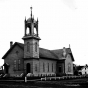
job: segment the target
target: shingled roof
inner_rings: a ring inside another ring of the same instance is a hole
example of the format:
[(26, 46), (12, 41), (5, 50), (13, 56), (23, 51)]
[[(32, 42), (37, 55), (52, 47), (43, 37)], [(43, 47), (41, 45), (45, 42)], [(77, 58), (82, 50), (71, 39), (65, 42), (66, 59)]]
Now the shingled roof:
[[(63, 49), (54, 50), (50, 50), (42, 48), (39, 48), (39, 57), (42, 58), (46, 58), (53, 59), (57, 60), (55, 59), (60, 60), (58, 59), (62, 56), (63, 50)], [(17, 45), (22, 49), (24, 50), (24, 44), (16, 42), (12, 45), (12, 46), (6, 53), (2, 58), (2, 59), (6, 59), (5, 58), (13, 48)], [(68, 53), (72, 53), (71, 52), (70, 48), (66, 48), (66, 52)], [(74, 62), (74, 57), (73, 60)], [(58, 56), (59, 54), (59, 58)]]
[[(58, 58), (64, 57), (63, 56), (63, 49), (58, 49), (54, 50), (51, 50), (54, 54), (58, 56)], [(70, 48), (65, 48), (66, 50), (66, 54), (70, 54), (72, 58), (72, 61), (74, 61), (74, 56), (73, 58), (72, 52)]]

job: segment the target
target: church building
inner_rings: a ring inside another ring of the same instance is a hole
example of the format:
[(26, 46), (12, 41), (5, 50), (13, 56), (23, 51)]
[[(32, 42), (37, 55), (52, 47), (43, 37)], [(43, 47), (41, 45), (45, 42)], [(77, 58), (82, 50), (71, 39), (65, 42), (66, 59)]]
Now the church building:
[(68, 48), (63, 47), (62, 49), (50, 50), (42, 48), (39, 47), (39, 41), (42, 39), (39, 37), (38, 28), (38, 18), (36, 21), (32, 15), (32, 6), (31, 8), (31, 13), (30, 18), (26, 19), (26, 17), (24, 22), (25, 26), (25, 32), (23, 38), (22, 38), (24, 42), (24, 44), (17, 42), (16, 41), (13, 45), (13, 42), (10, 42), (10, 48), (5, 54), (2, 58), (3, 60), (4, 58), (4, 72), (5, 74), (9, 74), (11, 76), (21, 75), (22, 73), (26, 74), (30, 73), (34, 75), (34, 76), (45, 75), (49, 76), (61, 74), (71, 74), (72, 76), (73, 72), (73, 64), (74, 58), (70, 47)]

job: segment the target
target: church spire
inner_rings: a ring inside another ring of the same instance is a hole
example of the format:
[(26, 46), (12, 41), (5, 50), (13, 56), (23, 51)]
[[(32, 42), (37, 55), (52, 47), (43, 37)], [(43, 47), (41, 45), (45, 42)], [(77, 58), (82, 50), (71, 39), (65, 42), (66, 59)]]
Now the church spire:
[(31, 19), (32, 17), (32, 7), (30, 7), (31, 11)]

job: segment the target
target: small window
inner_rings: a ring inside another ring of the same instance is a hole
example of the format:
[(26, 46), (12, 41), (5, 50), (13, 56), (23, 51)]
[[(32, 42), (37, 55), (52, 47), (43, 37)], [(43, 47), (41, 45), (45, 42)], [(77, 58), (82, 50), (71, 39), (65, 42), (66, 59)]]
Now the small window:
[(17, 50), (16, 52), (17, 56), (19, 52)]

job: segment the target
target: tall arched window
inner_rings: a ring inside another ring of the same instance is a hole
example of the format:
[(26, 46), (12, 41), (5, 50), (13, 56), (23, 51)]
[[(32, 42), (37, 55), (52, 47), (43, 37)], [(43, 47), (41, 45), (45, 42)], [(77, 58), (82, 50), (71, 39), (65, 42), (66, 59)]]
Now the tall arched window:
[(20, 70), (20, 60), (18, 60), (18, 70)]
[(45, 64), (43, 62), (43, 72), (45, 72)]
[(16, 70), (16, 60), (14, 60), (14, 70)]
[(35, 64), (35, 71), (37, 71), (37, 64)]
[(36, 28), (34, 26), (34, 34), (37, 34)]
[(37, 41), (35, 44), (35, 50), (37, 53)]
[(53, 71), (53, 62), (52, 64), (52, 73)]
[(27, 52), (30, 52), (30, 44), (31, 43), (27, 42)]
[(30, 33), (30, 28), (27, 27), (26, 31), (26, 35), (29, 35)]
[(68, 72), (71, 72), (71, 63), (68, 63)]
[(49, 62), (48, 64), (48, 73), (49, 71)]

